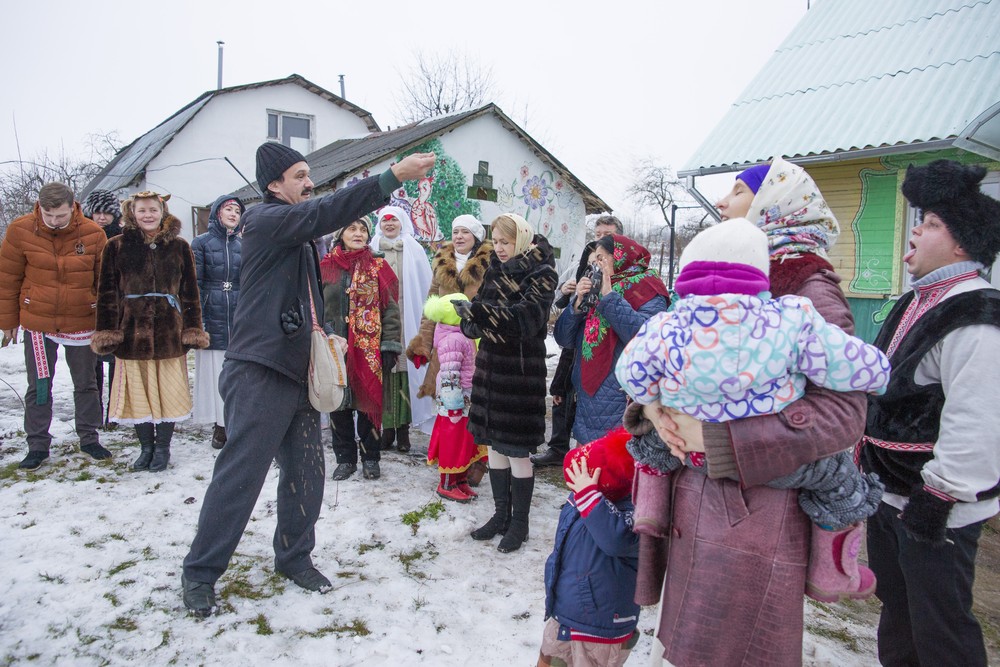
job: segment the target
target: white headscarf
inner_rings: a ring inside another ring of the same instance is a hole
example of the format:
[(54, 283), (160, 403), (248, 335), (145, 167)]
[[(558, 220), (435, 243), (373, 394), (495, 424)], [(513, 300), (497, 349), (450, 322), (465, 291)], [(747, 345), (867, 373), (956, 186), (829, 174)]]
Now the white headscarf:
[(826, 258), (827, 252), (835, 243), (840, 233), (838, 221), (813, 180), (804, 169), (776, 156), (753, 200), (747, 218), (767, 234), (771, 257), (804, 253), (813, 253)]
[[(398, 239), (402, 241), (402, 267), (398, 277), (403, 297), (404, 310), (401, 314), (403, 326), (403, 339), (408, 342), (418, 335), (422, 312), (422, 306), (428, 294), (432, 277), (430, 265), (425, 250), (413, 237), (413, 224), (409, 215), (401, 207), (387, 206), (378, 211), (372, 239), (369, 244), (373, 251), (379, 251), (383, 237), (381, 221), (392, 216), (399, 220), (401, 229)], [(430, 397), (417, 398), (416, 393), (423, 382), (427, 368), (425, 364), (419, 370), (408, 360), (407, 365), (410, 404), (413, 425), (429, 433), (436, 415), (436, 407)]]

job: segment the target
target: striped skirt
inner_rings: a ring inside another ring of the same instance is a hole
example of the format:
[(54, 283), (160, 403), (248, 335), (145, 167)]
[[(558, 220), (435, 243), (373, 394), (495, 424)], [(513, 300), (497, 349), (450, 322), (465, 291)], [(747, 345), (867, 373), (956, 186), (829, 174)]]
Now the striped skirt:
[(129, 360), (117, 359), (109, 404), (109, 421), (124, 424), (175, 422), (186, 420), (191, 416), (192, 402), (188, 379), (187, 356), (161, 360)]

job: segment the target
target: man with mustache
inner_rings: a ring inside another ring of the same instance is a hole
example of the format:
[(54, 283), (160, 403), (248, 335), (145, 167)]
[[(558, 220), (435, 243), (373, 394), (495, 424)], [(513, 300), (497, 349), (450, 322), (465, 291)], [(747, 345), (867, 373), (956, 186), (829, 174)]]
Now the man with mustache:
[(874, 343), (890, 357), (893, 372), (885, 395), (869, 397), (867, 424), (859, 455), (864, 471), (877, 473), (887, 488), (877, 512), (867, 520), (868, 561), (878, 580), (876, 595), (882, 603), (878, 634), (878, 658), (882, 665), (956, 665), (985, 667), (987, 660), (981, 628), (972, 611), (976, 551), (983, 524), (1000, 510), (1000, 418), (998, 414), (1000, 362), (1000, 294), (982, 275), (994, 262), (1000, 249), (1000, 203), (979, 191), (986, 168), (941, 159), (924, 166), (909, 166), (901, 191), (920, 216), (903, 259), (912, 278), (912, 291), (899, 298)]
[(277, 505), (278, 522), (274, 538), (275, 570), (303, 588), (322, 593), (332, 590), (330, 581), (313, 566), (311, 556), (324, 488), (325, 470), (318, 412), (309, 404), (307, 383), (312, 322), (323, 306), (318, 280), (316, 248), (312, 240), (335, 231), (384, 205), (403, 181), (422, 178), (435, 166), (434, 153), (411, 154), (382, 173), (326, 196), (314, 198), (309, 166), (300, 153), (279, 143), (267, 142), (258, 148), (256, 156), (257, 184), (265, 190), (262, 203), (247, 210), (243, 219), (241, 294), (219, 383), (225, 406), (228, 445), (220, 451), (200, 515), (197, 533), (184, 562), (182, 581), (184, 605), (198, 617), (210, 616), (215, 605), (214, 584), (225, 571), (243, 533), (273, 460), (280, 466)]

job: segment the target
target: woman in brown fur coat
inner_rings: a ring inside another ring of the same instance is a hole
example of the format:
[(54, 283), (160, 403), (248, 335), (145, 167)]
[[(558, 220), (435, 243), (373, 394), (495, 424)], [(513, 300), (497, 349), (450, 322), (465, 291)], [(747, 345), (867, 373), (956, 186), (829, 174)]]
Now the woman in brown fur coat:
[(187, 350), (207, 348), (210, 339), (203, 328), (200, 302), (193, 256), (189, 244), (179, 236), (181, 222), (167, 211), (166, 200), (170, 197), (144, 190), (122, 203), (123, 233), (109, 241), (103, 252), (97, 307), (97, 329), (90, 344), (97, 354), (114, 354), (117, 359), (109, 404), (109, 421), (134, 425), (141, 449), (140, 455), (132, 466), (134, 470), (163, 471), (167, 466), (174, 423), (189, 418), (192, 407), (186, 360)]

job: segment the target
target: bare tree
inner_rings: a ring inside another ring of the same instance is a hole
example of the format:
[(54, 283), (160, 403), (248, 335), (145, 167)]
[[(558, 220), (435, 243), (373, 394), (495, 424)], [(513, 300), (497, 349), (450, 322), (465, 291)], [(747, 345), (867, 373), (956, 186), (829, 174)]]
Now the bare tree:
[(0, 239), (4, 236), (8, 225), (13, 219), (31, 212), (37, 199), (39, 189), (45, 184), (51, 182), (63, 183), (78, 193), (95, 177), (120, 148), (120, 142), (116, 132), (90, 134), (88, 140), (90, 151), (89, 157), (78, 159), (68, 157), (62, 149), (57, 157), (51, 157), (47, 151), (42, 151), (31, 160), (17, 159), (0, 164)]
[[(668, 271), (673, 271), (675, 259), (695, 234), (711, 224), (710, 216), (689, 197), (681, 180), (676, 176), (671, 167), (658, 164), (653, 159), (645, 159), (634, 168), (634, 183), (626, 190), (633, 202), (641, 208), (651, 208), (656, 210), (663, 219), (664, 226), (659, 228), (658, 233), (652, 234), (659, 242), (659, 254), (650, 244), (649, 249), (658, 255), (661, 272), (664, 254), (672, 258), (668, 266)], [(686, 214), (682, 214), (681, 219), (677, 220), (675, 208), (684, 210)], [(691, 210), (698, 211), (695, 215), (690, 215)]]
[(484, 105), (493, 97), (495, 88), (492, 68), (482, 66), (478, 61), (463, 53), (452, 50), (444, 54), (429, 54), (418, 51), (414, 57), (415, 62), (407, 73), (400, 73), (402, 86), (398, 98), (398, 116), (406, 123), (415, 122), (426, 118), (474, 108)]

